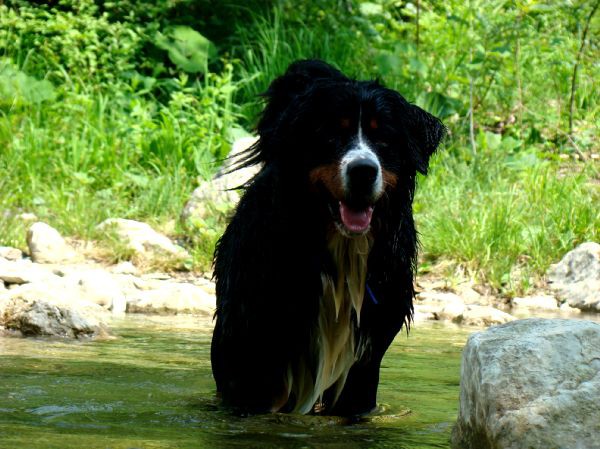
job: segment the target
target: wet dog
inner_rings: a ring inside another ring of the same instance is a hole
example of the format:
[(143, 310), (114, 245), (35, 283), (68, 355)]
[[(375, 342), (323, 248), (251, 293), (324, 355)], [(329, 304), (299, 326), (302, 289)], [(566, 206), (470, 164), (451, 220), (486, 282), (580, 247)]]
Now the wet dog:
[(443, 137), (445, 128), (438, 119), (377, 82), (352, 80), (322, 61), (306, 60), (293, 63), (283, 75), (273, 81), (265, 94), (267, 103), (258, 125), (259, 141), (246, 153), (241, 166), (261, 164), (261, 171), (250, 181), (214, 254), (217, 295), (216, 323), (212, 342), (211, 359), (217, 390), (224, 403), (249, 412), (287, 412), (355, 415), (367, 413), (375, 407), (381, 358), (402, 326), (408, 326), (412, 317), (413, 283), (417, 246), (412, 207), (417, 172), (426, 173), (429, 160)]

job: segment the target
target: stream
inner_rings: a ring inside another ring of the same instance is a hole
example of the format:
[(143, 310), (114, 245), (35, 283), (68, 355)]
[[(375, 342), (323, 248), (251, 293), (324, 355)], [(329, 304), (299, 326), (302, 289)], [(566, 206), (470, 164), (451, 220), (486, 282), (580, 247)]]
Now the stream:
[(398, 335), (383, 361), (378, 399), (380, 409), (367, 419), (352, 423), (344, 422), (339, 418), (275, 414), (245, 417), (236, 416), (219, 406), (211, 373), (209, 356), (212, 325), (204, 319), (190, 316), (163, 317), (130, 315), (109, 324), (117, 338), (92, 341), (67, 341), (0, 337), (0, 448), (142, 448), (147, 449), (162, 448), (320, 448), (359, 449), (393, 448), (397, 449), (448, 448), (451, 430), (457, 414), (461, 349), (471, 331), (450, 325), (422, 322), (415, 323), (408, 337), (405, 332)]

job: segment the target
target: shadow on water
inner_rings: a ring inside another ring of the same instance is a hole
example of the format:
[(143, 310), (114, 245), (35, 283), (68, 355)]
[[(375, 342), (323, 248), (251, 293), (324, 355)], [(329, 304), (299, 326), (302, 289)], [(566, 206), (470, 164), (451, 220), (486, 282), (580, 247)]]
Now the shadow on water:
[(422, 323), (415, 325), (409, 337), (399, 335), (383, 362), (379, 398), (382, 404), (377, 412), (367, 419), (352, 423), (337, 418), (290, 415), (235, 416), (219, 406), (215, 399), (209, 359), (211, 327), (192, 317), (130, 317), (111, 324), (118, 338), (110, 340), (86, 342), (0, 338), (0, 448), (31, 447), (40, 448), (239, 448), (407, 448), (447, 448), (452, 424), (457, 414), (460, 352), (468, 334), (465, 330)]

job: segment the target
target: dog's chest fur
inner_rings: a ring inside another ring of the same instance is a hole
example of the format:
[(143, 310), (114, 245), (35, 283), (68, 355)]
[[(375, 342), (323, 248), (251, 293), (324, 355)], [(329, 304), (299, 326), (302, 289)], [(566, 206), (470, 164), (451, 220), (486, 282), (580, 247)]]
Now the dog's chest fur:
[(300, 362), (289, 367), (287, 381), (289, 393), (296, 398), (294, 411), (307, 414), (329, 388), (333, 388), (333, 403), (337, 400), (345, 384), (350, 368), (359, 357), (367, 342), (357, 340), (356, 332), (360, 325), (360, 314), (365, 291), (368, 256), (372, 239), (367, 235), (351, 238), (345, 237), (336, 232), (329, 238), (328, 247), (336, 268), (335, 279), (329, 274), (322, 273), (323, 294), (320, 299), (318, 320), (315, 326), (308, 352)]

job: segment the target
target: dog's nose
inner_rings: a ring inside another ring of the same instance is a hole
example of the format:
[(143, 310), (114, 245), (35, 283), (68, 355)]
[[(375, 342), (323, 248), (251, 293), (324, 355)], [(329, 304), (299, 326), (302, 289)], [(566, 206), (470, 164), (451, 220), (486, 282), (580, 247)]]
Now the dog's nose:
[(347, 167), (347, 174), (349, 182), (350, 191), (354, 194), (359, 195), (373, 195), (374, 185), (379, 173), (379, 165), (373, 160), (369, 158), (360, 158), (350, 162)]

